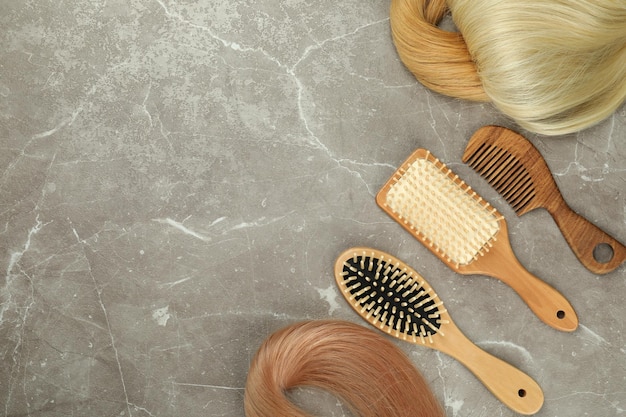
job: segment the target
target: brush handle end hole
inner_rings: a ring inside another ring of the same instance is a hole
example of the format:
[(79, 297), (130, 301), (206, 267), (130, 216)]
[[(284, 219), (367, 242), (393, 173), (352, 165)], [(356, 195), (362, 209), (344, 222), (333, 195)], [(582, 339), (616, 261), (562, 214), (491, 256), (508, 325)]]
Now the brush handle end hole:
[(613, 259), (614, 253), (613, 247), (607, 243), (601, 243), (596, 245), (593, 251), (593, 258), (598, 262), (604, 264), (609, 262)]
[(559, 319), (564, 319), (566, 315), (566, 314), (563, 310), (559, 310), (558, 312), (557, 310), (556, 317)]
[(525, 397), (527, 393), (525, 389), (519, 389), (518, 391), (518, 395), (520, 398), (524, 398)]

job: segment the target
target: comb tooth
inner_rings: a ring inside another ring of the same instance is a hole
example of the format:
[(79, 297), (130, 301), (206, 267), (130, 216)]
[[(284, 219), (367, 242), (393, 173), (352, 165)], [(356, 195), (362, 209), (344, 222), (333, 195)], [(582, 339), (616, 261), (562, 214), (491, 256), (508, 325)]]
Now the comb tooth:
[(506, 153), (503, 160), (495, 167), (489, 175), (483, 175), (487, 180), (490, 184), (494, 185), (501, 181), (507, 174), (515, 164), (515, 159), (513, 155)]
[(510, 203), (516, 211), (520, 210), (530, 202), (535, 195), (534, 191), (534, 187), (532, 182), (526, 182), (523, 188), (520, 188), (518, 192), (514, 195)]
[(503, 190), (502, 194), (505, 199), (510, 202), (510, 198), (516, 193), (518, 189), (529, 181), (528, 177), (524, 175), (523, 168), (519, 167), (511, 178), (511, 180), (506, 183)]
[(493, 151), (492, 156), (484, 165), (480, 172), (486, 178), (490, 177), (494, 170), (496, 170), (507, 156), (507, 151), (497, 148)]
[(519, 209), (519, 203), (521, 199), (525, 201), (529, 191), (534, 188), (532, 182), (525, 174), (525, 170), (514, 162), (511, 169), (506, 171), (501, 178), (496, 181), (489, 181), (494, 187), (514, 208), (517, 212)]
[(508, 178), (500, 184), (498, 191), (506, 200), (510, 202), (509, 199), (519, 185), (524, 179), (523, 172), (523, 168), (519, 167), (516, 167), (515, 170), (510, 172), (510, 177)]
[(512, 205), (516, 205), (518, 198), (526, 192), (530, 188), (534, 189), (532, 182), (530, 179), (524, 176), (519, 176), (518, 180), (503, 194), (504, 198)]
[(468, 165), (472, 166), (474, 165), (475, 161), (479, 160), (484, 150), (484, 149), (487, 145), (483, 142), (470, 154), (467, 157), (465, 161)]
[(488, 146), (485, 150), (480, 159), (476, 160), (476, 162), (471, 166), (479, 172), (482, 172), (487, 164), (494, 159), (494, 154), (497, 154), (498, 148), (494, 146)]
[(516, 186), (514, 192), (510, 193), (511, 201), (516, 201), (530, 189), (534, 189), (532, 181), (527, 176), (520, 176), (520, 180)]
[(486, 154), (488, 154), (490, 150), (490, 146), (484, 143), (482, 143), (475, 151), (472, 155), (470, 155), (467, 162), (470, 166), (474, 167), (480, 164), (482, 160), (486, 157)]
[(517, 208), (515, 208), (515, 212), (519, 212), (522, 210), (534, 199), (535, 195), (534, 188), (528, 192), (526, 197), (518, 203)]
[[(489, 154), (483, 151), (483, 155), (480, 164), (471, 163), (470, 166), (479, 172), (507, 201), (513, 208), (518, 213), (531, 203), (535, 195), (534, 184), (530, 176), (524, 167), (515, 156), (495, 145), (489, 146), (484, 146), (489, 149)], [(479, 150), (483, 148), (482, 144)]]
[(498, 192), (502, 193), (507, 191), (510, 186), (520, 175), (523, 171), (523, 168), (519, 165), (515, 159), (513, 159), (512, 163), (508, 164), (506, 168), (501, 171), (500, 175), (491, 182), (490, 182)]
[(513, 158), (513, 167), (507, 174), (507, 176), (510, 176), (514, 181), (517, 177), (523, 179), (527, 181), (530, 181), (530, 177), (528, 173), (522, 164), (514, 157)]

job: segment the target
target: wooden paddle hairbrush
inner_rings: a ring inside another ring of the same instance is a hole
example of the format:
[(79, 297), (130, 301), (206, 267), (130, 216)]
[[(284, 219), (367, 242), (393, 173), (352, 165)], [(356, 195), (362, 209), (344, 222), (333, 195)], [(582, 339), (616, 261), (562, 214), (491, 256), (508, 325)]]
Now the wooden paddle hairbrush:
[(538, 317), (553, 328), (564, 331), (574, 331), (578, 324), (578, 318), (572, 306), (559, 292), (529, 272), (519, 263), (510, 246), (506, 222), (499, 212), (479, 196), (455, 174), (427, 150), (418, 149), (402, 164), (377, 195), (376, 200), (379, 206), (452, 269), (460, 274), (483, 274), (499, 279), (512, 287)]
[(552, 216), (575, 255), (586, 268), (597, 274), (605, 274), (617, 268), (626, 258), (626, 247), (609, 235), (572, 210), (565, 201), (560, 192), (548, 166), (537, 149), (525, 138), (519, 134), (506, 128), (497, 126), (487, 126), (477, 130), (468, 143), (462, 159), (486, 179), (509, 203), (519, 216), (537, 208), (545, 208)]
[(542, 407), (544, 397), (540, 386), (531, 378), (520, 370), (480, 349), (465, 336), (453, 322), (440, 299), (426, 281), (414, 270), (396, 258), (383, 252), (368, 248), (353, 248), (342, 253), (336, 261), (334, 270), (336, 281), (342, 293), (351, 306), (368, 322), (383, 331), (399, 339), (438, 350), (451, 356), (463, 364), (501, 401), (519, 414), (534, 414)]

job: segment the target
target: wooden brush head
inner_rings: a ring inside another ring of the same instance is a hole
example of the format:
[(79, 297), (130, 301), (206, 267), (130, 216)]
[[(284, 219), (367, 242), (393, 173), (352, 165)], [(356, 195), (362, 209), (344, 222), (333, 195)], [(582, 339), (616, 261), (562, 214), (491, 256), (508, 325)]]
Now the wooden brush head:
[(497, 126), (486, 126), (479, 129), (471, 138), (465, 150), (462, 160), (468, 164), (490, 183), (507, 201), (513, 208), (518, 216), (540, 207), (546, 208), (552, 204), (560, 204), (562, 197), (554, 180), (550, 170), (539, 152), (526, 138), (511, 130)]
[(374, 326), (395, 337), (418, 344), (431, 344), (444, 334), (442, 326), (450, 323), (449, 316), (441, 301), (427, 282), (414, 270), (393, 256), (371, 248), (351, 248), (340, 255), (335, 264), (335, 277), (342, 294), (359, 315)]
[(454, 269), (471, 263), (491, 247), (493, 241), (501, 228), (502, 216), (488, 203), (479, 196), (455, 174), (427, 150), (417, 149), (401, 166), (388, 181), (377, 195), (376, 200), (379, 206), (448, 265)]
[(485, 274), (501, 280), (513, 288), (540, 319), (554, 328), (565, 331), (573, 331), (578, 323), (575, 311), (563, 295), (529, 272), (519, 263), (509, 243), (506, 222), (502, 216), (441, 162), (426, 150), (418, 149), (398, 169), (376, 196), (376, 201), (382, 209), (453, 270), (462, 274)]

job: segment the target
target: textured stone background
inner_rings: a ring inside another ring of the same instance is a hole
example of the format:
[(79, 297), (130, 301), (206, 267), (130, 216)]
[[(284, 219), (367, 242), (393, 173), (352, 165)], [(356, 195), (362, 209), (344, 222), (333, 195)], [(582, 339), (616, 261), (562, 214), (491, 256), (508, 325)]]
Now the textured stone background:
[[(250, 359), (264, 338), (283, 325), (306, 319), (337, 318), (363, 323), (335, 289), (332, 267), (335, 257), (349, 246), (371, 246), (392, 253), (418, 269), (441, 296), (457, 325), (480, 347), (522, 369), (540, 383), (547, 399), (538, 416), (619, 416), (626, 411), (626, 267), (596, 277), (579, 264), (546, 211), (537, 211), (518, 219), (500, 196), (460, 161), (467, 138), (483, 124), (515, 125), (488, 105), (465, 102), (434, 94), (418, 84), (399, 62), (389, 36), (388, 1), (268, 0), (256, 1), (177, 0), (25, 1), (0, 0), (0, 357), (0, 416), (243, 416), (243, 389)], [(393, 171), (417, 147), (429, 148), (506, 216), (515, 253), (527, 268), (561, 291), (577, 310), (581, 325), (573, 334), (560, 333), (542, 324), (507, 286), (489, 277), (456, 275), (375, 206), (374, 196)], [(626, 241), (626, 106), (602, 123), (576, 135), (553, 139), (527, 134), (547, 160), (568, 203), (621, 241)], [(425, 376), (450, 417), (513, 416), (460, 363), (433, 350), (398, 342)], [(320, 392), (300, 389), (293, 398), (308, 409), (332, 416), (348, 415), (335, 398)]]

